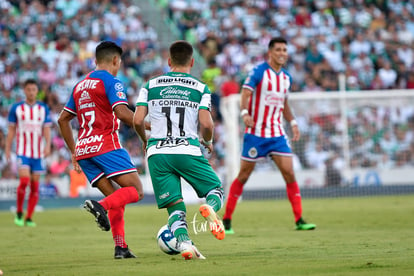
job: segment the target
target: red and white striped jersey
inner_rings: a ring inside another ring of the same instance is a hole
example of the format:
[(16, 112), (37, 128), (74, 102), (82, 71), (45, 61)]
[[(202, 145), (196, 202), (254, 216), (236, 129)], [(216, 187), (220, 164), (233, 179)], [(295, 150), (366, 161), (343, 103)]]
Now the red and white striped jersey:
[(287, 71), (283, 68), (278, 72), (274, 71), (267, 62), (263, 62), (254, 68), (244, 82), (243, 87), (252, 91), (252, 95), (249, 104), (249, 113), (252, 117), (254, 121), (254, 127), (246, 127), (245, 132), (260, 137), (277, 137), (285, 134), (283, 126), (283, 112), (285, 99), (287, 99), (289, 94), (291, 83), (291, 77)]
[(19, 156), (25, 156), (25, 157), (38, 159), (44, 157), (43, 150), (44, 152), (43, 127), (47, 126), (51, 126), (52, 122), (50, 118), (50, 114), (49, 109), (46, 104), (37, 101), (35, 104), (31, 105), (27, 104), (24, 100), (20, 102), (16, 103), (11, 107), (8, 117), (9, 124), (16, 124), (16, 154)]
[(120, 126), (119, 121), (113, 109), (120, 104), (128, 105), (126, 94), (122, 83), (108, 72), (104, 70), (91, 71), (83, 80), (76, 84), (68, 101), (63, 109), (77, 116), (80, 125), (79, 134), (76, 144), (75, 153), (77, 160), (93, 157), (111, 151), (122, 148), (118, 131)]

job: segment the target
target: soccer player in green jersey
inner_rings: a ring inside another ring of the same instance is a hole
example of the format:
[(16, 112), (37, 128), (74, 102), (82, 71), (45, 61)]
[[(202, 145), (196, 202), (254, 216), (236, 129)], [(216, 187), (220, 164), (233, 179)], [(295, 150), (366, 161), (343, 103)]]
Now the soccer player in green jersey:
[[(200, 147), (200, 143), (207, 148), (210, 153), (213, 149), (212, 142), (214, 124), (210, 113), (211, 99), (211, 92), (206, 85), (189, 74), (194, 63), (192, 45), (185, 41), (176, 41), (170, 45), (168, 62), (171, 72), (150, 79), (141, 90), (138, 97), (134, 117), (134, 126), (144, 145), (148, 159), (148, 164), (155, 195), (159, 208), (166, 208), (169, 214), (168, 225), (178, 241), (178, 249), (185, 259), (205, 259), (193, 244), (189, 236), (186, 218), (186, 209), (181, 190), (181, 178), (185, 179), (194, 189), (199, 197), (205, 197), (207, 203), (200, 206), (199, 210), (202, 216), (209, 222), (211, 232), (217, 239), (222, 240), (225, 236), (222, 220), (215, 214), (223, 206), (223, 190), (220, 180), (202, 153)], [(149, 115), (151, 127), (151, 133), (148, 140), (145, 131), (145, 125), (144, 118)], [(203, 139), (199, 141), (199, 130)]]

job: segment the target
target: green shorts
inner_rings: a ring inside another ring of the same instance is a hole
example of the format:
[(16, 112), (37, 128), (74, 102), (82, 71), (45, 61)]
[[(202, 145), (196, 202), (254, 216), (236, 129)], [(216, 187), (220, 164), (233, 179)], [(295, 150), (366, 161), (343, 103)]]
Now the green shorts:
[(194, 189), (199, 197), (204, 197), (212, 190), (216, 188), (221, 188), (221, 182), (207, 160), (204, 156), (195, 156), (184, 154), (153, 154), (148, 159), (148, 164), (156, 200), (159, 208), (163, 208), (170, 203), (183, 198), (181, 186), (181, 177), (187, 181)]

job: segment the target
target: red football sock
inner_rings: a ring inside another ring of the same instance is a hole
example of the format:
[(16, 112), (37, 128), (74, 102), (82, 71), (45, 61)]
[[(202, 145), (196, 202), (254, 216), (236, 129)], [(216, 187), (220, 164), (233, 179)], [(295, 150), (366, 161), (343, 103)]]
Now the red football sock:
[(23, 207), (24, 203), (25, 195), (26, 188), (30, 181), (30, 178), (28, 177), (20, 177), (20, 182), (18, 187), (17, 188), (17, 201), (16, 203), (17, 213), (23, 213)]
[(105, 210), (108, 210), (123, 207), (127, 204), (136, 202), (139, 200), (138, 191), (133, 187), (132, 186), (128, 187), (120, 188), (110, 195), (99, 201), (99, 203), (103, 206)]
[(111, 225), (111, 229), (115, 246), (120, 246), (124, 248), (128, 247), (125, 241), (124, 220), (124, 213), (125, 207), (121, 207), (119, 208), (115, 208), (108, 210), (108, 217)]
[(236, 206), (237, 202), (239, 198), (242, 195), (243, 191), (243, 186), (245, 185), (236, 178), (231, 185), (227, 201), (225, 213), (223, 217), (223, 219), (231, 219)]
[(301, 198), (300, 191), (297, 182), (292, 182), (294, 183), (287, 184), (287, 195), (292, 207), (293, 212), (295, 217), (295, 222), (299, 220), (300, 219), (302, 215), (302, 211)]
[(39, 182), (37, 181), (31, 181), (31, 190), (29, 196), (27, 210), (26, 219), (30, 219), (31, 218), (34, 211), (37, 203), (39, 199)]

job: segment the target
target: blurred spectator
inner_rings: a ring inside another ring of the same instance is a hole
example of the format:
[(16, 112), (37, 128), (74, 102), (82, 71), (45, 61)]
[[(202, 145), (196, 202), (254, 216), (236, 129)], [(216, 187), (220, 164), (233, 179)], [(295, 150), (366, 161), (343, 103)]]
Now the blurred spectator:
[(220, 119), (221, 115), (219, 110), (220, 102), (220, 92), (217, 88), (216, 81), (217, 83), (217, 79), (222, 73), (221, 68), (217, 67), (215, 59), (210, 59), (207, 64), (208, 66), (202, 73), (201, 80), (206, 83), (206, 84), (209, 88), (212, 94), (211, 93), (211, 97), (212, 109), (213, 107), (215, 113), (217, 114), (218, 118), (212, 118), (215, 119)]
[(51, 175), (48, 172), (45, 176), (44, 180), (40, 183), (39, 190), (39, 197), (42, 199), (55, 198), (59, 196), (59, 194), (58, 190), (56, 186), (53, 182)]
[(197, 25), (200, 18), (200, 13), (196, 10), (194, 9), (190, 6), (189, 6), (183, 10), (179, 19), (178, 20), (178, 28), (180, 29), (181, 35), (181, 39), (186, 39), (188, 36), (188, 31), (195, 27)]
[(325, 163), (328, 158), (329, 158), (330, 154), (329, 152), (323, 149), (323, 147), (322, 142), (318, 141), (316, 144), (314, 149), (307, 152), (306, 155), (307, 162), (311, 168), (319, 169), (320, 170), (324, 170), (325, 168)]
[(383, 65), (378, 71), (378, 75), (380, 79), (382, 84), (382, 88), (386, 89), (390, 89), (395, 87), (397, 78), (397, 72), (391, 67), (391, 63), (389, 61), (385, 61)]
[[(346, 91), (398, 88), (414, 89), (414, 57), (412, 44), (414, 35), (414, 9), (411, 1), (316, 1), (217, 1), (207, 0), (199, 1), (171, 0), (165, 1), (165, 8), (170, 17), (196, 45), (205, 61), (215, 60), (217, 68), (221, 70), (212, 83), (213, 101), (216, 106), (221, 96), (239, 92), (235, 83), (244, 79), (252, 67), (265, 58), (264, 52), (271, 37), (283, 34), (289, 39), (291, 59), (287, 65), (293, 74), (292, 91), (338, 91), (338, 74), (343, 70), (346, 75)], [(168, 69), (164, 61), (166, 49), (160, 49), (158, 35), (152, 26), (143, 20), (139, 7), (129, 0), (104, 2), (67, 0), (51, 1), (2, 1), (3, 5), (11, 8), (1, 10), (0, 25), (0, 112), (0, 128), (8, 127), (4, 120), (10, 104), (20, 100), (23, 94), (18, 85), (27, 78), (36, 78), (44, 91), (42, 98), (50, 106), (52, 119), (67, 100), (74, 85), (81, 76), (94, 68), (94, 49), (103, 38), (111, 38), (121, 42), (125, 52), (119, 77), (125, 80), (129, 101), (133, 107), (141, 84), (147, 79)], [(391, 124), (383, 134), (374, 139), (371, 151), (379, 144), (387, 157), (380, 163), (377, 155), (375, 164), (389, 166), (395, 161), (396, 129), (390, 129)], [(123, 126), (122, 133), (127, 141), (134, 136), (134, 132)], [(393, 115), (392, 123), (406, 123), (408, 117)], [(310, 120), (309, 128), (312, 134), (323, 131)], [(215, 142), (224, 144), (220, 135)], [(54, 131), (54, 140), (58, 141), (58, 132)], [(331, 134), (333, 138), (338, 135), (339, 131)], [(369, 163), (360, 160), (353, 163)], [(185, 10), (192, 11), (183, 16)], [(392, 113), (394, 108), (386, 108)], [(217, 113), (215, 106), (212, 114)], [(54, 149), (59, 153), (59, 146)], [(221, 164), (215, 159), (214, 164)]]
[[(5, 153), (4, 148), (5, 150), (5, 141), (6, 143), (5, 136), (3, 130), (0, 129), (0, 172), (3, 172), (5, 168), (6, 168), (8, 164)], [(0, 177), (2, 175), (1, 173)]]
[(221, 86), (221, 95), (224, 97), (235, 94), (238, 94), (240, 91), (240, 83), (237, 81), (236, 76), (235, 74), (230, 74), (227, 80), (224, 81)]
[(356, 91), (360, 90), (360, 88), (358, 78), (352, 75), (347, 78), (346, 89), (348, 91)]
[(78, 172), (73, 169), (69, 169), (69, 177), (70, 181), (69, 192), (69, 197), (74, 198), (75, 198), (83, 194), (85, 193), (83, 192), (86, 187), (88, 183), (86, 176), (83, 172)]
[[(123, 77), (128, 91), (138, 91), (140, 83), (131, 82), (131, 79), (140, 80), (139, 74), (143, 72), (149, 77), (160, 72), (162, 68), (158, 52), (159, 46), (158, 35), (150, 25), (142, 21), (139, 8), (131, 0), (119, 1), (106, 1), (103, 5), (95, 1), (80, 1), (70, 0), (48, 1), (10, 1), (4, 0), (4, 5), (12, 8), (2, 10), (0, 21), (0, 92), (1, 100), (0, 113), (6, 116), (10, 104), (20, 100), (24, 94), (19, 85), (25, 80), (31, 78), (38, 80), (40, 89), (39, 99), (47, 103), (51, 110), (51, 117), (56, 118), (57, 114), (61, 109), (61, 105), (67, 101), (74, 85), (82, 75), (94, 68), (94, 53), (96, 45), (105, 37), (126, 45), (125, 50), (126, 57), (123, 63)], [(62, 173), (63, 164), (55, 163), (52, 170), (58, 174)], [(54, 159), (49, 157), (48, 166), (53, 161), (57, 162), (58, 156)], [(53, 140), (60, 134), (55, 130)], [(53, 148), (60, 156), (59, 147)], [(0, 120), (0, 127), (3, 128), (4, 120)]]
[[(413, 67), (412, 48), (410, 46), (414, 36), (414, 18), (413, 5), (408, 1), (394, 1), (390, 2), (376, 1), (368, 3), (363, 1), (319, 1), (315, 3), (311, 1), (295, 3), (294, 1), (249, 2), (220, 2), (205, 0), (202, 5), (210, 7), (210, 13), (201, 13), (202, 20), (195, 18), (188, 24), (197, 31), (197, 44), (206, 61), (217, 56), (217, 65), (230, 74), (234, 72), (228, 68), (236, 68), (240, 72), (248, 72), (247, 66), (252, 66), (247, 60), (255, 60), (258, 52), (245, 49), (264, 49), (271, 36), (286, 35), (292, 42), (288, 52), (292, 55), (292, 64), (290, 68), (305, 68), (313, 80), (324, 91), (331, 91), (339, 85), (326, 80), (325, 75), (337, 82), (339, 73), (348, 71), (350, 67), (358, 71), (365, 70), (365, 75), (357, 80), (358, 84), (348, 90), (371, 89), (381, 89), (405, 87), (408, 82), (409, 74), (401, 72)], [(192, 4), (177, 0), (170, 3), (169, 10), (172, 19), (180, 26), (180, 19), (186, 9), (192, 10)], [(304, 78), (299, 78), (293, 86), (302, 89), (307, 86)], [(397, 65), (394, 55), (406, 64), (406, 69)], [(302, 54), (302, 48), (305, 52), (305, 62), (300, 58)], [(390, 58), (389, 66), (382, 60)], [(236, 61), (243, 56), (243, 62)], [(291, 11), (288, 7), (295, 7)], [(241, 29), (237, 22), (241, 22)]]
[(11, 105), (17, 101), (16, 96), (10, 89), (1, 89), (0, 100), (0, 106), (7, 111), (11, 106)]
[(406, 84), (406, 88), (409, 89), (414, 89), (414, 72), (410, 72), (408, 76), (408, 79)]
[(61, 154), (59, 154), (58, 159), (50, 164), (50, 174), (52, 174), (54, 176), (61, 176), (68, 173), (69, 167), (69, 166), (71, 163), (69, 160), (65, 159), (65, 157)]
[(44, 62), (43, 63), (41, 69), (38, 71), (37, 76), (38, 80), (42, 83), (44, 83), (50, 86), (51, 85), (52, 85), (56, 82), (57, 78), (55, 70), (52, 69), (54, 68), (50, 68), (48, 64)]
[(1, 74), (0, 75), (0, 81), (2, 84), (5, 90), (10, 90), (12, 89), (17, 85), (18, 81), (18, 76), (16, 71), (13, 67), (12, 64), (7, 64), (6, 63), (4, 72)]
[(335, 161), (338, 156), (336, 155), (338, 154), (331, 152), (325, 162), (325, 186), (327, 187), (331, 187), (340, 186), (342, 182), (342, 177), (340, 168), (335, 167)]
[(313, 78), (309, 77), (308, 76), (305, 80), (305, 84), (303, 88), (302, 89), (303, 92), (318, 92), (322, 91), (321, 87), (316, 84)]

